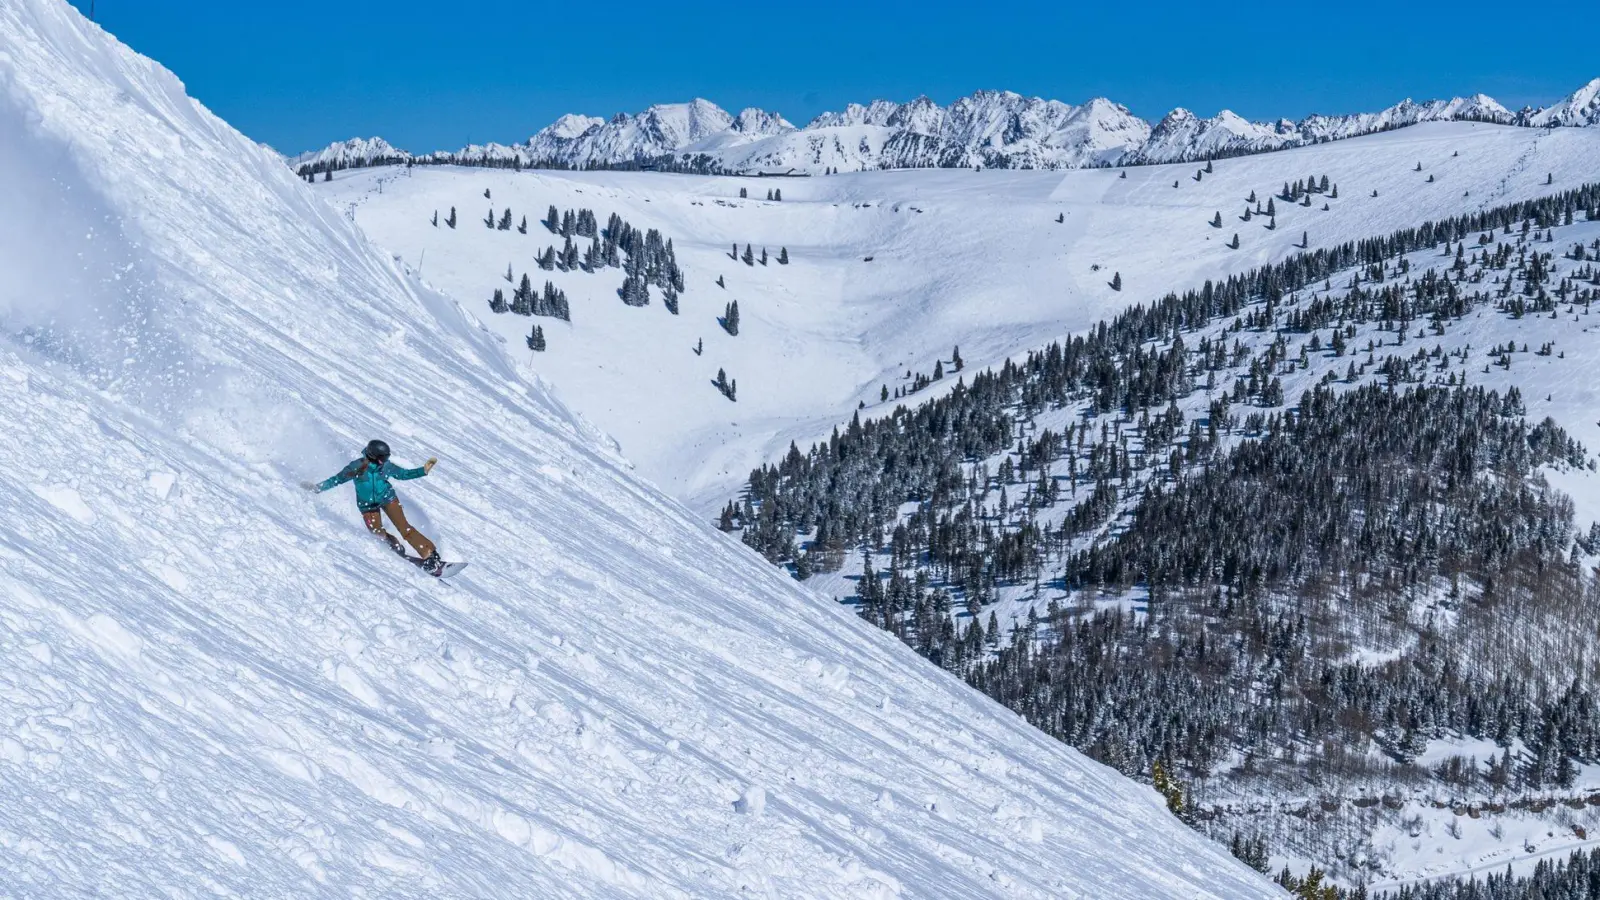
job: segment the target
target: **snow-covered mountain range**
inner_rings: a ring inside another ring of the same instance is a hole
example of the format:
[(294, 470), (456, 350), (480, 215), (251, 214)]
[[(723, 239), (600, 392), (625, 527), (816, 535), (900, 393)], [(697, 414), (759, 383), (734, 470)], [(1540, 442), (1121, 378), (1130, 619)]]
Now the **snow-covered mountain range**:
[(295, 168), (338, 169), (405, 161), (561, 168), (661, 166), (730, 173), (860, 171), (878, 169), (969, 167), (1056, 169), (1104, 165), (1181, 162), (1244, 155), (1347, 138), (1425, 122), (1474, 121), (1537, 127), (1588, 126), (1600, 121), (1600, 79), (1595, 79), (1552, 107), (1513, 112), (1485, 95), (1417, 103), (1408, 99), (1379, 112), (1336, 116), (1314, 115), (1298, 121), (1251, 122), (1226, 109), (1207, 119), (1179, 107), (1153, 126), (1120, 105), (1098, 97), (1078, 106), (1004, 91), (980, 91), (942, 107), (924, 96), (903, 104), (880, 100), (820, 115), (798, 128), (776, 113), (749, 107), (734, 116), (707, 100), (653, 106), (637, 114), (618, 114), (609, 119), (567, 114), (522, 143), (480, 145), (413, 156), (378, 138), (342, 141), (290, 159)]

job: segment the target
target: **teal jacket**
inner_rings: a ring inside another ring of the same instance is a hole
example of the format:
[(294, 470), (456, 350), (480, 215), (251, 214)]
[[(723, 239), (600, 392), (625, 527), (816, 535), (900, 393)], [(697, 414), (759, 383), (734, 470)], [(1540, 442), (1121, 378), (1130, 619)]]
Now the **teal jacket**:
[(318, 484), (315, 490), (322, 492), (349, 481), (354, 481), (358, 506), (363, 512), (373, 511), (396, 499), (396, 494), (389, 480), (409, 480), (426, 476), (426, 470), (421, 467), (410, 469), (403, 468), (386, 461), (380, 464), (369, 461), (363, 457), (352, 461), (338, 473)]

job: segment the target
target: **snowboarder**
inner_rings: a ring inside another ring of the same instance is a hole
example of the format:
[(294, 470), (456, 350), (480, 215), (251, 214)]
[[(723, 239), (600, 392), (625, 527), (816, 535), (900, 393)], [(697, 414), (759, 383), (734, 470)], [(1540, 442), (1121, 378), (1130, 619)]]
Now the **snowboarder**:
[(336, 474), (319, 483), (304, 482), (302, 487), (319, 493), (349, 481), (355, 481), (357, 505), (367, 527), (373, 534), (384, 539), (394, 551), (409, 560), (399, 539), (386, 532), (381, 517), (386, 514), (405, 540), (418, 552), (421, 567), (430, 574), (439, 575), (445, 566), (432, 542), (409, 524), (390, 480), (408, 480), (426, 476), (437, 463), (437, 458), (430, 458), (419, 468), (405, 469), (390, 463), (390, 448), (384, 441), (374, 439), (366, 445), (363, 456), (351, 462)]

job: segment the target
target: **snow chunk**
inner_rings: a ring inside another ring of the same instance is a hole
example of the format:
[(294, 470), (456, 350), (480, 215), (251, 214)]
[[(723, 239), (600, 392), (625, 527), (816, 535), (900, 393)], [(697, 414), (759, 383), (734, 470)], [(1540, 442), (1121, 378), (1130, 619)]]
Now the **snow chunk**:
[(92, 525), (96, 520), (96, 515), (83, 499), (77, 490), (65, 485), (57, 484), (46, 486), (32, 486), (33, 492), (56, 508), (83, 525)]
[(98, 613), (89, 617), (84, 623), (87, 636), (101, 648), (113, 654), (136, 660), (141, 654), (145, 643), (143, 639), (129, 631), (115, 619), (103, 613)]
[(755, 817), (761, 817), (764, 813), (766, 802), (766, 792), (761, 786), (750, 786), (743, 791), (741, 797), (732, 804), (737, 812)]

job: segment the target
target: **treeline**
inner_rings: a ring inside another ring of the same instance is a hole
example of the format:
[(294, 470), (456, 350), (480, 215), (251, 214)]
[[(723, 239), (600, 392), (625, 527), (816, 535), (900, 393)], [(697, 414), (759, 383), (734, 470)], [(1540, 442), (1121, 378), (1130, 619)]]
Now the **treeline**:
[[(1221, 318), (1238, 316), (1258, 300), (1263, 310), (1250, 312), (1253, 328), (1274, 327), (1279, 306), (1287, 295), (1352, 268), (1365, 267), (1369, 281), (1383, 280), (1386, 262), (1423, 248), (1529, 222), (1548, 228), (1580, 208), (1600, 220), (1600, 184), (1548, 198), (1510, 205), (1306, 253), (1128, 311), (1086, 333), (1028, 354), (1022, 364), (1007, 360), (998, 371), (983, 371), (945, 396), (910, 410), (898, 407), (888, 416), (851, 425), (803, 454), (794, 446), (780, 463), (764, 465), (751, 472), (745, 505), (730, 508), (724, 519), (744, 529), (744, 540), (775, 562), (793, 561), (799, 551), (795, 536), (819, 529), (818, 548), (827, 552), (862, 545), (881, 550), (892, 531), (899, 506), (909, 500), (936, 508), (966, 481), (961, 464), (994, 455), (1010, 443), (1014, 415), (1024, 420), (1084, 397), (1094, 415), (1119, 411), (1127, 418), (1188, 395), (1196, 387), (1182, 333)], [(1322, 327), (1334, 316), (1346, 314), (1348, 321), (1380, 321), (1398, 328), (1426, 315), (1438, 320), (1461, 313), (1465, 303), (1458, 285), (1429, 277), (1416, 284), (1354, 295), (1337, 308), (1331, 300), (1293, 323), (1298, 328)], [(1234, 397), (1281, 402), (1281, 385), (1270, 372), (1279, 359), (1267, 353)], [(1245, 361), (1217, 341), (1199, 351), (1211, 371)], [(1103, 451), (1100, 467), (1123, 469), (1125, 452), (1116, 446)], [(1039, 469), (1024, 452), (1023, 474)], [(1086, 439), (1081, 431), (1065, 436), (1069, 443)]]
[(1322, 870), (1314, 868), (1305, 876), (1297, 877), (1285, 870), (1275, 880), (1286, 888), (1296, 900), (1600, 900), (1600, 849), (1571, 851), (1566, 859), (1538, 859), (1529, 874), (1518, 876), (1509, 863), (1504, 873), (1491, 873), (1481, 878), (1443, 878), (1373, 894), (1366, 887), (1344, 888), (1330, 883)]
[(519, 154), (503, 155), (454, 153), (445, 152), (420, 155), (388, 154), (362, 159), (332, 161), (322, 160), (295, 166), (297, 176), (309, 181), (320, 175), (325, 180), (331, 180), (332, 172), (394, 165), (409, 168), (418, 165), (455, 166), (509, 170), (517, 172), (525, 170), (577, 171), (651, 171), (680, 174), (717, 175), (732, 175), (745, 174), (724, 169), (716, 158), (704, 153), (665, 154), (660, 156), (610, 162), (588, 162), (576, 164), (556, 157), (524, 157)]
[[(1506, 871), (1468, 880), (1449, 879), (1408, 886), (1380, 895), (1387, 900), (1600, 900), (1600, 849), (1574, 851), (1564, 860), (1541, 859), (1536, 862), (1531, 873), (1518, 877), (1508, 865)], [(1340, 891), (1338, 900), (1365, 900), (1365, 891)]]

